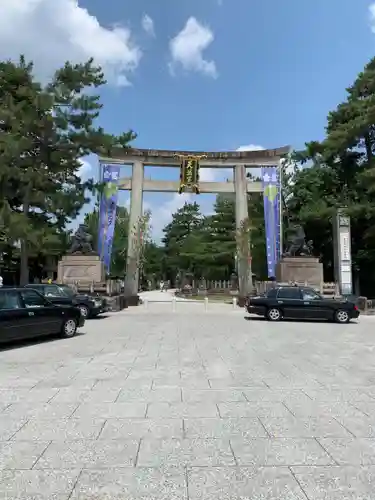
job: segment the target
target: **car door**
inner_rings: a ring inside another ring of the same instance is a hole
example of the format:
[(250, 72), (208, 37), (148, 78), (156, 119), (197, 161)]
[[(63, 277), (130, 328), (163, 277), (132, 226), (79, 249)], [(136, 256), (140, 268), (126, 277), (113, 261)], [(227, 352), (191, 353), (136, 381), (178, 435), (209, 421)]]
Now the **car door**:
[(284, 317), (298, 319), (303, 317), (303, 313), (302, 298), (301, 293), (299, 287), (282, 287), (278, 289), (277, 298), (277, 303), (283, 311)]
[(311, 288), (302, 288), (302, 298), (305, 310), (306, 317), (312, 319), (332, 319), (333, 315), (332, 308), (330, 305), (329, 301), (325, 300), (321, 295), (316, 292)]
[(324, 313), (322, 305), (322, 301), (320, 295), (311, 288), (301, 288), (303, 306), (304, 310), (305, 317), (309, 319), (321, 319), (324, 317)]
[(33, 319), (29, 314), (22, 302), (19, 294), (17, 290), (0, 290), (0, 342), (8, 342), (23, 338), (28, 338), (30, 331), (31, 326), (32, 328)]
[(30, 288), (24, 288), (20, 293), (25, 306), (29, 314), (33, 319), (33, 330), (32, 335), (34, 336), (51, 334), (59, 332), (60, 330), (62, 319), (62, 309), (52, 304), (39, 293), (35, 290)]

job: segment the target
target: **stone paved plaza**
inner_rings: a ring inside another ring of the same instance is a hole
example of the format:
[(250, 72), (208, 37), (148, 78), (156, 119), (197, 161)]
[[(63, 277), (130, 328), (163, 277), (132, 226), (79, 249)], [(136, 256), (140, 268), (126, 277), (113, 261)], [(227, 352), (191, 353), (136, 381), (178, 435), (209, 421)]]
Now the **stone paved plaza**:
[(361, 318), (358, 324), (342, 325), (286, 322), (274, 325), (259, 319), (246, 320), (243, 311), (212, 305), (206, 313), (202, 304), (177, 303), (176, 312), (167, 303), (131, 309), (86, 323), (83, 334), (73, 339), (35, 342), (0, 349), (0, 499), (13, 500), (186, 500), (373, 500), (375, 494), (375, 319)]

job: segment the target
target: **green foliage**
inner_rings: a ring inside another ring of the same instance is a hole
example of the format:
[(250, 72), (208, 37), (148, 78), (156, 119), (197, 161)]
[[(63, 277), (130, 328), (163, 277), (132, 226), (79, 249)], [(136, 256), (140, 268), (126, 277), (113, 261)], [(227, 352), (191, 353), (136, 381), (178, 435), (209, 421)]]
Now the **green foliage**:
[(229, 279), (236, 267), (235, 258), (237, 251), (237, 245), (241, 239), (241, 248), (251, 243), (250, 251), (254, 268), (257, 275), (263, 277), (266, 272), (266, 265), (263, 210), (263, 198), (258, 194), (249, 196), (248, 206), (251, 223), (248, 231), (240, 235), (236, 231), (235, 204), (233, 195), (217, 195), (213, 215), (204, 216), (201, 214), (197, 203), (187, 203), (172, 216), (172, 221), (164, 228), (165, 270), (165, 276), (174, 281), (178, 272), (191, 274), (197, 279), (202, 277), (213, 280)]
[[(67, 222), (76, 217), (86, 200), (87, 194), (96, 187), (100, 193), (102, 186), (93, 186), (92, 181), (83, 182), (79, 175), (80, 159), (90, 153), (109, 154), (115, 148), (126, 147), (135, 136), (131, 131), (117, 137), (105, 133), (96, 123), (102, 106), (95, 90), (105, 83), (101, 69), (94, 66), (92, 60), (84, 64), (73, 65), (68, 63), (55, 74), (48, 85), (43, 86), (33, 77), (33, 66), (21, 58), (17, 64), (8, 61), (0, 62), (0, 251), (6, 260), (21, 258), (21, 282), (27, 281), (27, 266), (29, 257), (36, 259), (59, 254), (66, 248), (69, 237), (65, 229)], [(307, 238), (313, 241), (314, 253), (322, 258), (326, 281), (333, 279), (332, 217), (337, 208), (345, 207), (352, 221), (352, 248), (354, 268), (363, 292), (372, 297), (375, 280), (375, 57), (366, 66), (347, 90), (346, 98), (327, 117), (326, 138), (322, 141), (308, 141), (304, 150), (295, 152), (286, 159), (283, 168), (282, 203), (285, 228), (288, 221), (302, 222)], [(197, 278), (203, 276), (208, 279), (228, 279), (235, 267), (235, 256), (240, 237), (243, 248), (250, 243), (253, 270), (258, 278), (266, 278), (266, 259), (263, 202), (262, 194), (254, 193), (248, 197), (248, 231), (236, 232), (234, 197), (218, 195), (212, 215), (203, 216), (197, 203), (187, 203), (173, 215), (171, 223), (165, 227), (162, 248), (150, 240), (149, 219), (143, 219), (137, 227), (142, 233), (141, 243), (137, 251), (137, 266), (144, 278), (169, 278), (173, 282), (179, 272), (191, 273)], [(126, 268), (129, 214), (125, 208), (118, 207), (111, 269), (114, 274), (123, 275)], [(97, 210), (84, 218), (97, 241), (98, 214)]]
[(207, 226), (206, 251), (210, 258), (207, 263), (208, 267), (205, 278), (214, 279), (229, 279), (235, 268), (236, 241), (235, 205), (233, 196), (217, 195), (214, 207), (214, 213), (207, 217)]
[(302, 222), (305, 227), (307, 238), (313, 240), (315, 254), (321, 256), (325, 271), (326, 280), (333, 279), (332, 217), (337, 208), (344, 207), (351, 218), (352, 242), (352, 254), (356, 281), (362, 285), (362, 292), (372, 296), (375, 283), (375, 175), (374, 162), (375, 140), (375, 59), (372, 59), (359, 75), (351, 87), (347, 88), (347, 99), (329, 114), (327, 120), (327, 134), (324, 141), (307, 143), (305, 151), (297, 153), (294, 158), (304, 164), (313, 164), (308, 168), (299, 170), (293, 175), (292, 192), (287, 204), (288, 214), (293, 218)]
[[(137, 262), (136, 266), (140, 273), (140, 278), (142, 282), (153, 281), (161, 279), (163, 274), (163, 268), (164, 252), (162, 248), (151, 241), (150, 233), (151, 229), (150, 222), (151, 213), (147, 211), (139, 222), (138, 229), (138, 235), (133, 233), (133, 237), (140, 236), (139, 244), (135, 238), (135, 244), (137, 245), (136, 256)], [(129, 230), (129, 213), (127, 208), (122, 206), (117, 206), (114, 236), (112, 250), (110, 276), (124, 278), (126, 272)], [(92, 235), (95, 248), (98, 240), (99, 218), (99, 210), (97, 206), (92, 212), (85, 215), (84, 222), (88, 227), (88, 231)]]
[[(112, 276), (124, 276), (126, 267), (127, 250), (128, 240), (128, 234), (129, 214), (126, 207), (118, 206), (117, 208), (113, 243), (111, 261), (111, 267), (110, 271)], [(92, 212), (85, 215), (84, 222), (88, 227), (89, 232), (93, 238), (94, 248), (97, 249), (99, 222), (99, 210), (97, 206)]]
[(165, 250), (165, 274), (167, 278), (174, 282), (177, 275), (180, 271), (193, 272), (201, 265), (201, 256), (203, 249), (200, 230), (203, 228), (203, 218), (198, 203), (186, 203), (176, 213), (172, 215), (172, 221), (164, 229), (164, 235), (163, 242)]
[(0, 62), (0, 225), (3, 229), (2, 251), (12, 251), (20, 246), (21, 254), (21, 284), (28, 282), (28, 258), (30, 254), (60, 253), (62, 246), (64, 229), (67, 222), (76, 217), (86, 201), (87, 192), (93, 187), (91, 182), (83, 182), (79, 175), (80, 159), (87, 154), (108, 151), (115, 146), (125, 147), (135, 136), (131, 131), (118, 137), (107, 134), (95, 124), (102, 105), (93, 90), (103, 85), (105, 81), (100, 68), (94, 66), (92, 59), (84, 64), (67, 64), (56, 72), (51, 81), (45, 87), (33, 76), (33, 65), (21, 57), (18, 63), (8, 61)]
[(252, 193), (248, 195), (248, 209), (250, 229), (250, 241), (251, 245), (250, 252), (252, 259), (252, 271), (259, 280), (267, 280), (267, 267), (266, 244), (264, 217), (264, 212), (263, 195), (260, 193)]

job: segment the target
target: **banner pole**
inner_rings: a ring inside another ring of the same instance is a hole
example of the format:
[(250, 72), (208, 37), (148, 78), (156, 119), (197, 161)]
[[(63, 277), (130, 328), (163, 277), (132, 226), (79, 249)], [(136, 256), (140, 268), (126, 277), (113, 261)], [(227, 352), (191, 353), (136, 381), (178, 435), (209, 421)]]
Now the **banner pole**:
[(280, 230), (280, 249), (279, 254), (280, 252), (279, 258), (281, 258), (283, 254), (283, 209), (282, 188), (282, 183), (283, 175), (282, 160), (280, 160), (279, 163), (279, 215), (280, 221), (279, 226), (280, 224), (279, 232)]

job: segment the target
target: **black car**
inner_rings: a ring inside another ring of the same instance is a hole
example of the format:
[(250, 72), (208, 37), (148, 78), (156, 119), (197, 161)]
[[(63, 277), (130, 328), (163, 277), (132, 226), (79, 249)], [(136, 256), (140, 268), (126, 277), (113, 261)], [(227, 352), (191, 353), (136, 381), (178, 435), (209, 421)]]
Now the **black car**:
[(106, 305), (104, 300), (100, 297), (93, 297), (89, 295), (75, 293), (72, 288), (65, 284), (57, 284), (53, 283), (51, 284), (28, 284), (26, 287), (35, 289), (43, 295), (50, 301), (55, 304), (68, 304), (78, 306), (82, 316), (87, 319), (89, 318), (93, 318), (106, 311)]
[(358, 318), (359, 314), (358, 308), (353, 302), (343, 299), (328, 299), (323, 297), (313, 289), (308, 287), (290, 286), (276, 286), (268, 291), (265, 296), (249, 297), (246, 302), (245, 307), (249, 313), (266, 317), (269, 321), (278, 321), (284, 318), (297, 319), (310, 319), (334, 321), (340, 323), (348, 323), (351, 319)]
[(59, 306), (52, 303), (34, 289), (14, 288), (0, 288), (0, 342), (5, 342), (53, 334), (59, 334), (63, 337), (68, 338), (74, 336), (78, 327), (83, 327), (85, 320), (77, 307), (69, 305), (63, 305)]

